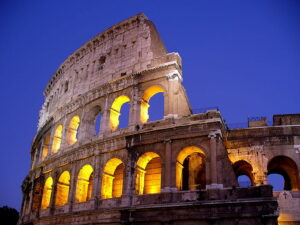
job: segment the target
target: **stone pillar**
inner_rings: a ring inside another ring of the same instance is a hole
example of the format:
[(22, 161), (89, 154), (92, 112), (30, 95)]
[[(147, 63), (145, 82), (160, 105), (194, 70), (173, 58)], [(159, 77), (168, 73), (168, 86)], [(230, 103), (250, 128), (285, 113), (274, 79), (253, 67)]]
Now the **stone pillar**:
[(164, 141), (165, 143), (165, 161), (164, 166), (165, 164), (164, 171), (164, 180), (165, 185), (162, 190), (163, 192), (176, 191), (176, 187), (172, 187), (172, 180), (174, 172), (172, 169), (172, 140), (170, 139)]
[(92, 193), (92, 198), (94, 201), (94, 206), (96, 210), (98, 206), (98, 201), (100, 198), (101, 180), (101, 176), (102, 178), (100, 171), (100, 160), (101, 156), (100, 155), (100, 151), (96, 150), (98, 151), (95, 151), (95, 160), (94, 179), (94, 183)]
[(129, 121), (128, 126), (133, 126), (140, 125), (141, 123), (140, 118), (141, 100), (139, 95), (139, 91), (137, 86), (134, 86), (133, 89), (132, 94), (132, 98), (130, 102), (130, 106)]
[(178, 93), (179, 83), (180, 83), (182, 79), (180, 74), (177, 70), (173, 70), (167, 75), (168, 85), (168, 92), (167, 99), (165, 96), (165, 104), (164, 117), (167, 118), (177, 117), (178, 116), (179, 108), (178, 110), (179, 105), (178, 98)]
[(55, 209), (55, 203), (56, 197), (57, 187), (58, 175), (56, 172), (53, 178), (53, 181), (51, 194), (49, 206), (50, 210), (50, 214), (53, 214)]
[(216, 189), (223, 188), (223, 184), (218, 184), (218, 180), (217, 159), (217, 153), (219, 141), (217, 140), (221, 134), (221, 132), (219, 131), (212, 131), (214, 132), (210, 132), (208, 136), (210, 139), (210, 184), (208, 185), (206, 185), (206, 189)]
[(32, 208), (33, 201), (34, 191), (34, 181), (32, 181), (29, 196), (30, 194), (29, 199), (30, 197), (29, 202), (29, 209), (28, 210), (30, 215)]
[(73, 205), (75, 202), (76, 187), (77, 181), (77, 176), (76, 171), (77, 173), (76, 166), (75, 162), (73, 162), (72, 165), (71, 175), (70, 182), (69, 196), (68, 197), (69, 212), (72, 212)]

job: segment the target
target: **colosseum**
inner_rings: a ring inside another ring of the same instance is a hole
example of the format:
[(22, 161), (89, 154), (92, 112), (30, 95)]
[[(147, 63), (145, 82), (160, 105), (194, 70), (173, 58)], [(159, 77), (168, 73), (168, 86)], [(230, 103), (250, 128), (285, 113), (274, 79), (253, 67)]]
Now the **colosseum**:
[[(193, 114), (182, 82), (182, 63), (179, 53), (168, 53), (153, 23), (144, 14), (138, 14), (111, 27), (84, 44), (64, 61), (53, 75), (44, 91), (45, 100), (40, 113), (37, 133), (33, 140), (31, 150), (31, 168), (22, 185), (23, 196), (19, 224), (59, 225), (57, 224), (90, 225), (139, 225), (143, 224), (152, 225), (267, 225), (280, 224), (293, 225), (300, 224), (300, 182), (299, 178), (300, 152), (300, 114), (274, 115), (272, 124), (268, 124), (265, 118), (258, 118), (248, 121), (248, 128), (230, 129), (224, 121), (219, 110), (215, 109)], [(161, 120), (149, 121), (151, 97), (162, 92), (164, 115)], [(274, 191), (268, 183), (269, 174), (281, 174), (284, 178), (284, 191)], [(124, 104), (130, 104), (128, 127), (120, 128), (121, 109)], [(251, 182), (248, 186), (239, 185), (238, 178), (243, 175), (247, 176)]]

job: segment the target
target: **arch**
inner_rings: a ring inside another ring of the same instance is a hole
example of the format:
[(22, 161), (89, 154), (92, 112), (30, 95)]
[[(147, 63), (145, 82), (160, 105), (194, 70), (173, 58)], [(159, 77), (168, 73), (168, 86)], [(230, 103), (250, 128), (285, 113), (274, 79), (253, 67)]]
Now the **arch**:
[(106, 163), (102, 177), (102, 181), (101, 198), (103, 199), (121, 197), (122, 195), (123, 184), (124, 174), (124, 164), (120, 159), (116, 158), (112, 158)]
[(157, 153), (151, 152), (147, 152), (140, 156), (137, 162), (136, 171), (136, 177), (135, 186), (136, 194), (147, 194), (160, 193), (161, 185), (161, 161), (160, 157)]
[(140, 118), (141, 123), (145, 123), (148, 121), (149, 117), (149, 115), (148, 110), (150, 106), (149, 102), (151, 98), (155, 95), (159, 93), (163, 93), (165, 92), (164, 89), (159, 86), (155, 85), (148, 88), (144, 91), (141, 101)]
[(60, 176), (58, 180), (57, 187), (56, 197), (55, 202), (55, 206), (61, 206), (65, 205), (68, 201), (69, 192), (70, 186), (70, 174), (68, 171), (64, 171)]
[(79, 172), (77, 180), (76, 191), (76, 202), (84, 202), (90, 200), (92, 192), (93, 180), (93, 168), (91, 165), (87, 164), (83, 166)]
[(273, 174), (278, 174), (283, 176), (284, 180), (284, 190), (291, 190), (296, 191), (294, 190), (299, 190), (300, 187), (299, 182), (299, 173), (297, 165), (292, 159), (286, 156), (279, 155), (281, 156), (276, 156), (271, 159), (268, 163), (267, 169), (268, 173), (268, 175)]
[(118, 128), (119, 124), (119, 118), (121, 114), (120, 113), (122, 106), (125, 103), (130, 102), (130, 98), (129, 97), (125, 95), (120, 95), (122, 96), (117, 97), (114, 101), (111, 107), (110, 112), (110, 127), (111, 131), (115, 131)]
[(39, 207), (40, 200), (41, 196), (41, 192), (42, 186), (41, 181), (35, 181), (34, 185), (33, 194), (32, 205), (31, 210), (34, 211), (38, 209)]
[(68, 128), (67, 135), (67, 141), (69, 145), (72, 145), (76, 143), (78, 139), (77, 139), (79, 124), (80, 126), (80, 117), (77, 115), (75, 115), (70, 121)]
[(251, 183), (250, 186), (252, 186), (254, 185), (254, 181), (253, 168), (251, 164), (244, 160), (238, 160), (240, 161), (236, 161), (232, 166), (237, 179), (241, 176), (245, 175), (246, 176), (249, 178)]
[(58, 125), (54, 133), (54, 135), (52, 145), (52, 153), (57, 153), (57, 152), (60, 148), (62, 139), (62, 135), (63, 127), (62, 125)]
[(52, 177), (48, 177), (44, 185), (42, 199), (41, 208), (42, 210), (47, 208), (49, 207), (52, 191), (53, 180)]
[(50, 141), (50, 132), (49, 135), (48, 133), (44, 139), (42, 150), (42, 162), (47, 156), (49, 151)]
[(178, 190), (192, 190), (205, 188), (206, 183), (205, 164), (205, 152), (201, 149), (195, 146), (186, 147), (180, 151), (177, 157), (176, 168), (176, 186)]

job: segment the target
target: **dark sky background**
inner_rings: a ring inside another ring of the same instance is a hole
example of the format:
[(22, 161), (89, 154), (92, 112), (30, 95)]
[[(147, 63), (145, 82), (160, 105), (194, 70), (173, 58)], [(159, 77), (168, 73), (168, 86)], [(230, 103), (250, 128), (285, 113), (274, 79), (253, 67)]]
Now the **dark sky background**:
[(228, 123), (246, 122), (249, 116), (267, 116), (270, 121), (273, 114), (300, 113), (300, 2), (296, 0), (238, 0), (234, 1), (200, 0), (171, 1), (113, 0), (109, 1), (91, 0), (48, 0), (0, 0), (0, 70), (1, 77), (0, 88), (1, 98), (0, 135), (1, 139), (0, 176), (0, 206), (5, 205), (19, 209), (21, 202), (21, 183), (29, 170), (31, 141), (36, 133), (39, 111), (43, 102), (43, 89), (58, 66), (74, 51), (98, 33), (119, 22), (140, 12), (144, 12), (155, 24), (169, 52), (179, 52), (183, 60), (184, 83), (192, 108), (219, 107), (223, 116)]

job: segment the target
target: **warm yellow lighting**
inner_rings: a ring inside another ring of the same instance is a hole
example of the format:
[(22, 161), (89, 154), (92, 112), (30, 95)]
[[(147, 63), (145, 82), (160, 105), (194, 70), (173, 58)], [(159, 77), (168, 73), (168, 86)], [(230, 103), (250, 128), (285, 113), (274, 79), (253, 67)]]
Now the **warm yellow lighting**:
[(49, 134), (45, 137), (42, 150), (42, 160), (43, 160), (47, 157), (49, 149), (50, 141), (50, 134)]
[(136, 179), (135, 186), (136, 194), (145, 194), (156, 193), (160, 193), (161, 185), (161, 161), (159, 155), (153, 152), (147, 152), (140, 157), (137, 162), (136, 173)]
[(83, 166), (80, 171), (78, 176), (76, 190), (76, 202), (83, 202), (87, 201), (91, 198), (93, 182), (93, 177), (92, 172), (93, 174), (93, 170), (92, 166), (87, 164), (88, 165)]
[(80, 122), (80, 117), (77, 115), (73, 117), (70, 122), (69, 125), (67, 133), (67, 141), (69, 145), (75, 144), (77, 141), (77, 137), (78, 129)]
[(128, 96), (122, 95), (115, 99), (111, 107), (110, 112), (110, 128), (113, 132), (114, 131), (118, 128), (119, 122), (120, 113), (122, 105), (130, 101), (130, 98)]
[(55, 153), (60, 149), (62, 136), (62, 132), (63, 128), (62, 125), (58, 125), (55, 131), (52, 144), (52, 153)]
[(110, 198), (121, 197), (122, 193), (123, 185), (124, 169), (124, 165), (121, 160), (117, 158), (113, 158), (108, 161), (105, 166), (104, 171), (102, 178), (102, 185), (101, 198), (104, 199)]
[(140, 118), (141, 123), (145, 123), (147, 122), (149, 118), (148, 109), (150, 107), (149, 102), (152, 96), (153, 97), (155, 94), (160, 93), (165, 91), (159, 86), (151, 86), (145, 91), (142, 97), (141, 103), (141, 107)]
[(48, 208), (50, 203), (51, 196), (52, 190), (53, 181), (52, 177), (48, 177), (44, 185), (42, 200), (41, 207), (42, 210)]
[(68, 171), (64, 171), (60, 176), (57, 185), (57, 190), (56, 195), (55, 206), (61, 206), (65, 205), (68, 201), (69, 192), (70, 184), (70, 175)]

